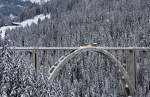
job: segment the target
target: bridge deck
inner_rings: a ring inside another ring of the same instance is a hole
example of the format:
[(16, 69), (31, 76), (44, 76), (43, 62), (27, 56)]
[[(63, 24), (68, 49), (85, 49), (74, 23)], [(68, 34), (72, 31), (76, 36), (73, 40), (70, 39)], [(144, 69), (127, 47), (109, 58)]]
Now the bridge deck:
[[(9, 49), (18, 50), (75, 50), (83, 48), (95, 48), (105, 50), (150, 50), (150, 47), (88, 47), (84, 46), (86, 47), (8, 47)], [(0, 47), (1, 50), (3, 48), (1, 47)]]

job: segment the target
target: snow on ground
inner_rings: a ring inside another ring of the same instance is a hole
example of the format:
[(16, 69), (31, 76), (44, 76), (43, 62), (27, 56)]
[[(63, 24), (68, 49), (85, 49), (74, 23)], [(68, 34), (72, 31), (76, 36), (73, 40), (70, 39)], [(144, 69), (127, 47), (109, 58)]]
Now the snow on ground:
[(3, 39), (5, 37), (5, 33), (8, 29), (11, 30), (16, 28), (16, 26), (5, 26), (0, 28), (1, 36)]
[(22, 22), (21, 25), (23, 27), (27, 26), (25, 25), (29, 25), (29, 26), (33, 23), (37, 24), (39, 19), (42, 20), (44, 20), (46, 18), (50, 18), (50, 14), (46, 15), (46, 16), (42, 14), (37, 16), (36, 15), (33, 19), (29, 19), (27, 20)]
[(16, 18), (18, 17), (12, 14), (9, 15), (9, 16), (11, 19), (12, 21), (15, 17)]
[(33, 23), (37, 24), (39, 19), (42, 21), (43, 20), (46, 18), (50, 18), (50, 14), (45, 15), (43, 14), (35, 16), (33, 19), (28, 19), (20, 23), (19, 24), (18, 22), (19, 26), (6, 26), (0, 27), (1, 37), (4, 38), (5, 37), (5, 33), (7, 30), (11, 30), (19, 27), (26, 27), (28, 25), (29, 26)]
[(33, 3), (35, 3), (42, 4), (40, 3), (51, 1), (49, 0), (22, 0), (25, 1), (29, 1)]

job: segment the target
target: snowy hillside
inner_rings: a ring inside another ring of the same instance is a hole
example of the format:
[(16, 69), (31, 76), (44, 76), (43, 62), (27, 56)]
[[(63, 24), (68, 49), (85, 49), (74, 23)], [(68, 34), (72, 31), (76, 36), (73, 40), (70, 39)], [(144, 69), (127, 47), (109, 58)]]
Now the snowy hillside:
[(45, 15), (43, 14), (35, 16), (33, 19), (28, 19), (20, 23), (17, 23), (20, 25), (16, 26), (4, 26), (0, 28), (1, 36), (3, 39), (5, 36), (6, 29), (7, 30), (11, 30), (16, 28), (17, 27), (26, 27), (28, 25), (29, 26), (33, 23), (37, 24), (39, 19), (42, 20), (44, 20), (46, 18), (50, 18), (50, 14)]
[(40, 3), (49, 1), (51, 0), (22, 0), (25, 1), (29, 1), (33, 3), (37, 3), (40, 4)]

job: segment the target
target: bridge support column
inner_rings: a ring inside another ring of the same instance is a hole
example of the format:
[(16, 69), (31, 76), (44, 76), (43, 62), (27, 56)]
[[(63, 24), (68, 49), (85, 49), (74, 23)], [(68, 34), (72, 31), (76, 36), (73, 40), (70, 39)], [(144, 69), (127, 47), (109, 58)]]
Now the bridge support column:
[(33, 51), (32, 49), (32, 53), (33, 59), (32, 57), (32, 62), (35, 68), (35, 72), (37, 73), (37, 54), (35, 48)]
[[(136, 53), (135, 52), (137, 51), (133, 50), (129, 50), (129, 52), (127, 58), (128, 56), (127, 60), (128, 58), (127, 63), (126, 69), (131, 81), (131, 82), (135, 88), (136, 90), (136, 88), (137, 84), (136, 86), (137, 82), (136, 84), (137, 80), (137, 76), (136, 73), (137, 75), (136, 70)], [(132, 96), (133, 96), (133, 95), (132, 94)]]

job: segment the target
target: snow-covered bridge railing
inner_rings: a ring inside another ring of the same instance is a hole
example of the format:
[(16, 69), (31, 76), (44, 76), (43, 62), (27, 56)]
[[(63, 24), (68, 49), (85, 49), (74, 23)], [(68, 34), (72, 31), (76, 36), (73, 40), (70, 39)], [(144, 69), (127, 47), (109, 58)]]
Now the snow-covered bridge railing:
[[(84, 47), (8, 47), (9, 49), (18, 50), (76, 50)], [(105, 50), (150, 50), (150, 47), (91, 47), (94, 48)], [(0, 47), (1, 50), (3, 48), (1, 47)]]

